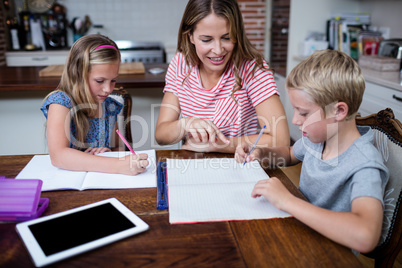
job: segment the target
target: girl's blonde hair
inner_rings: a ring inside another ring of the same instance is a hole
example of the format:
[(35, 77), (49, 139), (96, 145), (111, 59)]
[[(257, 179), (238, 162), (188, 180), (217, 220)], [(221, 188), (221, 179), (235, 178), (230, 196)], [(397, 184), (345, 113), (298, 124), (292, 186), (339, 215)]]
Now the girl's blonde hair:
[(326, 111), (326, 107), (331, 104), (339, 102), (345, 102), (348, 106), (348, 112), (347, 119), (351, 118), (357, 113), (363, 98), (365, 87), (365, 81), (361, 70), (357, 62), (345, 53), (335, 50), (322, 50), (315, 53), (297, 65), (289, 74), (286, 80), (286, 87), (289, 89), (296, 89), (303, 90), (311, 96), (314, 102)]
[(64, 68), (61, 80), (56, 90), (64, 92), (71, 98), (73, 107), (71, 115), (75, 124), (77, 133), (75, 139), (78, 144), (83, 145), (89, 129), (89, 118), (95, 118), (98, 105), (92, 97), (88, 81), (88, 76), (92, 65), (103, 64), (120, 63), (121, 59), (120, 53), (115, 42), (107, 37), (98, 34), (87, 35), (80, 38), (73, 44), (68, 55), (66, 64)]
[(198, 22), (212, 13), (224, 18), (229, 22), (230, 31), (229, 34), (231, 40), (235, 45), (232, 55), (232, 60), (234, 67), (234, 71), (236, 83), (232, 91), (232, 95), (242, 87), (242, 80), (239, 75), (239, 69), (242, 63), (246, 60), (255, 60), (256, 63), (253, 70), (253, 75), (257, 67), (264, 69), (263, 63), (264, 59), (262, 54), (250, 43), (245, 33), (242, 16), (238, 4), (236, 0), (190, 0), (187, 4), (184, 12), (179, 30), (178, 37), (177, 51), (182, 53), (184, 55), (187, 66), (199, 66), (200, 60), (196, 52), (195, 46), (191, 43), (189, 35), (193, 34), (193, 32)]

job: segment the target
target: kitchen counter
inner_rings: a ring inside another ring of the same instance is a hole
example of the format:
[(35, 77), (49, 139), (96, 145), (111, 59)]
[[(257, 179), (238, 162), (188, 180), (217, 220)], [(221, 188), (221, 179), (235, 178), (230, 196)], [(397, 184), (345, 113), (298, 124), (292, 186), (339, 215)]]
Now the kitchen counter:
[[(60, 81), (60, 77), (39, 77), (39, 71), (46, 67), (42, 66), (32, 67), (12, 67), (0, 66), (0, 91), (51, 91), (55, 89)], [(155, 67), (161, 67), (167, 70), (168, 64), (144, 64), (146, 70), (146, 74), (119, 75), (118, 81), (115, 87), (134, 88), (163, 88), (165, 83), (165, 78), (166, 72), (158, 74), (151, 74), (148, 69)], [(369, 82), (395, 89), (402, 92), (402, 83), (399, 72), (381, 72), (369, 69), (362, 69), (366, 81)]]
[(363, 74), (365, 78), (366, 82), (369, 82), (390, 88), (395, 89), (402, 92), (402, 82), (401, 77), (399, 72), (392, 72), (382, 71), (384, 72), (377, 71), (370, 69), (362, 68)]
[[(21, 91), (48, 91), (50, 92), (56, 88), (60, 81), (60, 77), (40, 77), (38, 72), (46, 66), (30, 67), (14, 67), (0, 66), (0, 92), (10, 91), (14, 92)], [(119, 75), (116, 85), (116, 87), (131, 88), (163, 88), (165, 84), (165, 79), (166, 71), (159, 74), (151, 74), (148, 69), (155, 67), (160, 67), (166, 70), (169, 64), (144, 64), (146, 70), (145, 74), (129, 74)]]

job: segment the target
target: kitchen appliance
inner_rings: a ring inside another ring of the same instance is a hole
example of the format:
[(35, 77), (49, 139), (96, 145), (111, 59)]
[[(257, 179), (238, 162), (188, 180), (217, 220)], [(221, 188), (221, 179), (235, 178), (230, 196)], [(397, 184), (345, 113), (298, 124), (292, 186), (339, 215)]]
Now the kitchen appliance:
[(126, 40), (119, 40), (115, 41), (120, 51), (121, 55), (121, 62), (133, 62), (154, 63), (166, 63), (166, 55), (165, 50), (163, 46), (160, 42), (137, 42)]
[(380, 57), (381, 56), (391, 57), (397, 59), (402, 59), (402, 39), (388, 39), (380, 42), (379, 53)]

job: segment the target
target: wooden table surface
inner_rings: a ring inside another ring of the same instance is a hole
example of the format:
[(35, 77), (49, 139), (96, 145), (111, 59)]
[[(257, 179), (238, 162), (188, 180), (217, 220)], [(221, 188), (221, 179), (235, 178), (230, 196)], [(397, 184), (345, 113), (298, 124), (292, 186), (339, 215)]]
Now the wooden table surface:
[[(76, 256), (53, 265), (55, 267), (165, 267), (171, 266), (180, 267), (344, 267), (361, 267), (360, 263), (349, 249), (329, 240), (293, 218), (262, 220), (236, 221), (173, 225), (169, 224), (168, 210), (156, 210), (156, 188), (143, 188), (143, 189), (60, 191), (42, 192), (41, 196), (49, 198), (49, 205), (44, 214), (48, 215), (109, 198), (115, 197), (151, 226), (148, 231), (89, 252)], [(0, 228), (0, 267), (33, 267), (27, 251), (15, 230), (15, 223), (1, 223)], [(16, 155), (14, 156), (0, 156), (0, 175), (10, 178), (14, 178), (33, 156), (29, 155)], [(168, 158), (196, 158), (233, 157), (233, 154), (206, 153), (196, 153), (183, 150), (168, 150), (164, 151), (156, 151), (158, 161)], [(293, 194), (303, 197), (281, 170), (277, 169), (266, 170), (269, 175), (278, 177)]]
[[(0, 66), (0, 91), (11, 91), (15, 92), (22, 91), (49, 91), (55, 90), (60, 81), (60, 77), (40, 77), (38, 72), (47, 66), (29, 67), (14, 67)], [(165, 80), (166, 71), (159, 74), (151, 74), (148, 69), (155, 67), (160, 67), (166, 70), (169, 64), (144, 64), (146, 70), (144, 74), (129, 74), (119, 75), (117, 80), (116, 87), (133, 88), (164, 88)]]

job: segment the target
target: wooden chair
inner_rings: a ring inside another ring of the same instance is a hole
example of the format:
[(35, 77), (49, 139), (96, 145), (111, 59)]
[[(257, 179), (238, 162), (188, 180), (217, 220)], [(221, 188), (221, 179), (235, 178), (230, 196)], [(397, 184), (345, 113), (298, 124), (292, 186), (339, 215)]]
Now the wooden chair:
[(392, 267), (395, 260), (402, 247), (402, 207), (401, 209), (402, 196), (402, 125), (400, 121), (394, 118), (393, 112), (390, 107), (375, 114), (365, 117), (357, 117), (356, 120), (357, 125), (368, 125), (373, 129), (375, 138), (375, 145), (382, 155), (385, 163), (390, 172), (390, 178), (385, 190), (384, 201), (384, 213), (383, 228), (380, 241), (376, 248), (371, 252), (364, 255), (375, 260), (375, 267)]
[[(133, 142), (131, 130), (131, 122), (130, 117), (131, 119), (132, 105), (132, 100), (130, 94), (125, 90), (122, 87), (118, 89), (114, 89), (114, 90), (109, 96), (113, 98), (119, 102), (123, 104), (123, 108), (119, 114), (117, 119), (118, 127), (119, 130), (131, 146)], [(126, 145), (124, 150), (128, 151), (129, 150)]]

